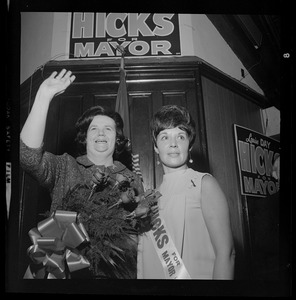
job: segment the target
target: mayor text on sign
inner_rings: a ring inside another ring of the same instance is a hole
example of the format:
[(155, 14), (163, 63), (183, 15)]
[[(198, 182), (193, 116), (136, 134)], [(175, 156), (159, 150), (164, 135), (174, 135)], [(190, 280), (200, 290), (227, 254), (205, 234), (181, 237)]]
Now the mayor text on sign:
[(120, 52), (115, 49), (120, 45), (124, 47), (126, 52), (124, 56), (148, 56), (171, 55), (180, 55), (180, 41), (178, 15), (174, 14), (126, 13), (72, 13), (71, 23), (70, 44), (70, 58), (83, 58), (108, 57), (121, 56)]

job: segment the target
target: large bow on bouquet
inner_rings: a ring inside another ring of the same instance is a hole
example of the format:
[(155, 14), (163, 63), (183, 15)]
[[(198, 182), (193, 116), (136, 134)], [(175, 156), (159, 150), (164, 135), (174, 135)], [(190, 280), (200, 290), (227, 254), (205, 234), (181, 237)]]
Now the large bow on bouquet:
[(67, 279), (70, 273), (90, 266), (89, 262), (85, 257), (81, 255), (78, 249), (89, 242), (89, 237), (82, 223), (79, 222), (79, 216), (76, 212), (70, 211), (57, 210), (48, 218), (38, 223), (37, 228), (30, 229), (29, 234), (33, 245), (28, 248), (27, 252), (33, 262), (39, 265), (38, 271), (34, 272), (33, 273), (29, 265), (24, 276), (24, 279)]

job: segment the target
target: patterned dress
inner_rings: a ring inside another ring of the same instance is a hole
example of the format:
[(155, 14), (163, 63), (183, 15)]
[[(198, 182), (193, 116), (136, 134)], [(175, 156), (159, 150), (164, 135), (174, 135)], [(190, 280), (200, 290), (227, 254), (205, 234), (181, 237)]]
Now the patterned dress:
[[(94, 193), (92, 197), (84, 207), (89, 207), (90, 203), (94, 203), (95, 206), (87, 216), (87, 219), (98, 211), (106, 212), (106, 217), (94, 218), (100, 222), (93, 225), (94, 221), (83, 223), (87, 232), (92, 234), (91, 239), (91, 247), (87, 247), (83, 249), (85, 255), (91, 263), (90, 269), (83, 269), (70, 274), (71, 278), (88, 278), (103, 279), (107, 278), (136, 279), (137, 249), (137, 238), (136, 231), (130, 232), (123, 231), (127, 228), (120, 213), (123, 208), (116, 207), (109, 211), (103, 203), (111, 194), (109, 191), (113, 188), (107, 185), (107, 187)], [(20, 139), (20, 161), (21, 167), (41, 185), (49, 190), (52, 201), (50, 209), (50, 214), (65, 205), (66, 208), (61, 210), (68, 210), (68, 202), (81, 207), (81, 199), (86, 199), (91, 195), (92, 177), (94, 173), (99, 169), (107, 171), (104, 166), (96, 166), (88, 159), (86, 155), (75, 158), (66, 153), (62, 155), (57, 155), (44, 151), (42, 146), (39, 148), (30, 148)], [(107, 167), (109, 176), (115, 178), (117, 174), (121, 174), (127, 177), (131, 180), (131, 186), (140, 194), (144, 192), (143, 187), (140, 177), (118, 161), (114, 161), (113, 166)], [(113, 257), (110, 251), (110, 241), (119, 249), (120, 247), (123, 258)], [(116, 263), (117, 268), (115, 269), (112, 264), (104, 263), (103, 256), (111, 259)], [(87, 189), (82, 188), (80, 194), (75, 198), (77, 186), (87, 186)], [(109, 220), (112, 213), (120, 212), (114, 219)], [(75, 209), (73, 210), (85, 215), (83, 207), (81, 211)], [(100, 252), (92, 250), (100, 247)], [(113, 220), (113, 226), (108, 225)], [(124, 225), (119, 226), (119, 222)], [(88, 231), (91, 227), (93, 231)], [(104, 244), (105, 240), (109, 244)], [(87, 194), (83, 193), (86, 189)]]
[[(23, 170), (37, 180), (40, 185), (48, 189), (52, 198), (51, 211), (55, 211), (69, 190), (78, 184), (84, 184), (89, 185), (93, 174), (98, 167), (88, 159), (86, 155), (75, 158), (65, 152), (63, 155), (57, 155), (44, 151), (43, 147), (37, 148), (30, 148), (20, 139), (20, 164)], [(143, 192), (143, 186), (140, 177), (131, 171), (119, 161), (114, 161), (114, 165), (108, 168), (113, 175), (119, 173), (133, 178), (133, 186), (139, 194)]]
[[(159, 188), (159, 190), (162, 195), (159, 200), (159, 214), (163, 219), (178, 251), (189, 274), (192, 279), (212, 279), (215, 256), (214, 251), (201, 209), (201, 179), (208, 173), (200, 173), (189, 168), (185, 170), (180, 170), (172, 173), (164, 174), (163, 181)], [(165, 274), (149, 234), (146, 232), (141, 235), (139, 239), (138, 254), (138, 271), (137, 279), (165, 279)]]

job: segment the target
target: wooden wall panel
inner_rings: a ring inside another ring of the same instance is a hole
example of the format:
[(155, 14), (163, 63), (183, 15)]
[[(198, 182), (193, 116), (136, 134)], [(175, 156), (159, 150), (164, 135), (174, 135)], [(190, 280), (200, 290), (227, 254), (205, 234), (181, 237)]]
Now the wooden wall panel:
[(152, 141), (150, 137), (150, 121), (152, 113), (152, 92), (142, 93), (129, 93), (130, 107), (131, 136), (132, 144), (132, 150), (133, 154), (138, 154), (140, 161), (140, 167), (143, 178), (144, 189), (148, 189), (152, 188), (155, 184), (154, 177), (154, 153), (153, 148)]
[(187, 98), (186, 91), (169, 91), (171, 92), (164, 91), (166, 92), (162, 92), (162, 101), (163, 105), (166, 105), (173, 104), (182, 106), (187, 107)]
[(115, 110), (115, 107), (117, 94), (113, 93), (108, 94), (104, 93), (105, 94), (98, 94), (94, 95), (94, 101), (93, 105), (99, 105), (105, 108), (106, 109)]
[(76, 134), (75, 125), (78, 118), (81, 114), (81, 105), (82, 97), (76, 96), (75, 97), (71, 96), (61, 96), (58, 100), (57, 106), (58, 112), (58, 117), (56, 121), (59, 125), (58, 126), (58, 152), (56, 153), (62, 154), (67, 152), (71, 155), (76, 156), (77, 154), (75, 150), (76, 148), (76, 144), (75, 140)]
[[(244, 200), (240, 193), (240, 185), (236, 160), (236, 155), (233, 124), (237, 124), (257, 131), (262, 133), (262, 127), (260, 111), (259, 107), (241, 96), (205, 77), (202, 77), (202, 87), (205, 115), (207, 140), (210, 170), (220, 184), (227, 198), (229, 206), (231, 218), (231, 224), (237, 250), (237, 264), (239, 271), (246, 274), (239, 274), (238, 277), (245, 277), (247, 272), (242, 270), (246, 268), (247, 263), (240, 261), (246, 257), (245, 251), (248, 247), (248, 230), (249, 232), (248, 222), (244, 213), (247, 213)], [(242, 267), (241, 268), (241, 264), (246, 264)]]

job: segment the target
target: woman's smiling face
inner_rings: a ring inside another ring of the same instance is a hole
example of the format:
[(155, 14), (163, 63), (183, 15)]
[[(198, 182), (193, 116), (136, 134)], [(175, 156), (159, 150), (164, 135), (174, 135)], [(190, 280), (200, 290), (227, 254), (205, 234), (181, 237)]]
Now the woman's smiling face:
[(111, 118), (107, 116), (101, 115), (96, 115), (93, 119), (89, 126), (87, 133), (86, 146), (88, 156), (97, 155), (109, 157), (113, 155), (115, 149), (116, 135), (116, 126), (115, 121)]
[(187, 133), (176, 126), (175, 128), (167, 129), (163, 130), (159, 133), (157, 137), (156, 142), (157, 147), (155, 147), (155, 152), (159, 154), (159, 157), (164, 167), (164, 171), (167, 172), (172, 171), (176, 169), (180, 169), (187, 168), (187, 162), (189, 147), (189, 139)]

